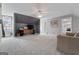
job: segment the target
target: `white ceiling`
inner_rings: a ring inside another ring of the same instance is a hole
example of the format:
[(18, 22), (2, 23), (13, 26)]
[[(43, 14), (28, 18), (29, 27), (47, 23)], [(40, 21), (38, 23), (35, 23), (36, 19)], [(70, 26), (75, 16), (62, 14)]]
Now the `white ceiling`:
[(38, 9), (42, 9), (44, 11), (42, 12), (47, 12), (47, 16), (50, 16), (55, 17), (64, 15), (74, 13), (75, 14), (79, 14), (78, 11), (79, 13), (78, 9), (79, 11), (79, 4), (77, 3), (72, 4), (64, 3), (63, 4), (57, 3), (41, 3), (43, 4), (39, 3), (40, 4), (36, 3), (37, 4), (31, 3), (12, 3), (8, 4), (2, 4), (2, 14), (11, 14), (15, 12), (16, 13), (18, 13), (26, 15), (34, 16), (34, 12), (36, 14)]

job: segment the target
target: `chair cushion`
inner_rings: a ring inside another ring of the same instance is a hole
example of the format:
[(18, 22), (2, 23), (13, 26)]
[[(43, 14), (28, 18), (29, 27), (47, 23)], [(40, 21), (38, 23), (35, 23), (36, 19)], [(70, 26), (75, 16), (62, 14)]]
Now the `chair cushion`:
[(79, 37), (79, 33), (76, 33), (76, 37)]

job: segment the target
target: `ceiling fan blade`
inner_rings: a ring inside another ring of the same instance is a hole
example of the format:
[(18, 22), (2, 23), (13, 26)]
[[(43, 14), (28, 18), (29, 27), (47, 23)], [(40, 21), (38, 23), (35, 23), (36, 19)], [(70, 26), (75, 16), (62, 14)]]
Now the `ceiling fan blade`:
[(42, 13), (46, 13), (47, 14), (49, 12), (40, 12)]

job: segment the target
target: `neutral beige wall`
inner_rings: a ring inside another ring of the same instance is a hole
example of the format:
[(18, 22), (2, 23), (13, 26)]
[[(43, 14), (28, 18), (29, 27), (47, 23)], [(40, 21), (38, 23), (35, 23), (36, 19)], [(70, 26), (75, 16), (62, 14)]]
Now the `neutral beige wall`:
[(79, 32), (79, 17), (74, 15), (73, 14), (73, 18), (72, 21), (73, 19), (72, 24), (72, 31), (75, 32)]
[(59, 27), (55, 27), (50, 23), (52, 22), (54, 22), (52, 21), (56, 19), (50, 18), (41, 18), (40, 21), (40, 34), (43, 35), (57, 35), (59, 30)]

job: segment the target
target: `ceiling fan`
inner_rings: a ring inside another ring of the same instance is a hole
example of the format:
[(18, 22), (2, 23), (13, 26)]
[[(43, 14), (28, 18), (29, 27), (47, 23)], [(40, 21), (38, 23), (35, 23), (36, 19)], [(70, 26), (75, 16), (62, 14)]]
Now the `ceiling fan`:
[(33, 10), (32, 15), (36, 17), (40, 17), (39, 18), (44, 16), (48, 14), (47, 10), (44, 6), (43, 8), (41, 4), (36, 4), (34, 8), (33, 6)]

